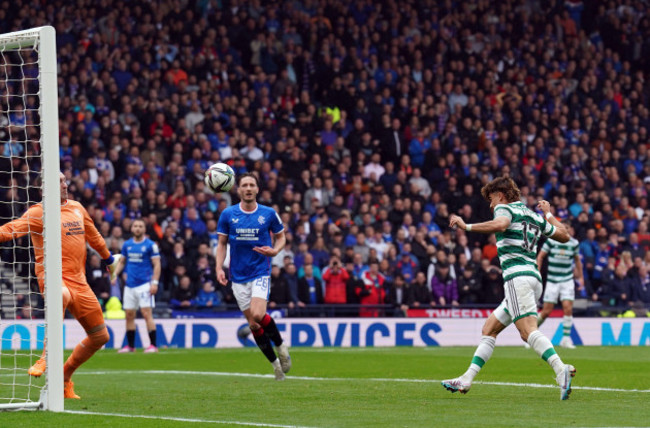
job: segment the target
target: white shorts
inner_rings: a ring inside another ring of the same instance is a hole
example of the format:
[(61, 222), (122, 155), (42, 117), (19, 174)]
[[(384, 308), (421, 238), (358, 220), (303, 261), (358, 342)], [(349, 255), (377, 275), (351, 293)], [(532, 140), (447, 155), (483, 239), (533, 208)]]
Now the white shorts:
[(533, 315), (537, 316), (537, 303), (542, 293), (542, 284), (538, 279), (532, 276), (519, 276), (505, 282), (504, 286), (505, 298), (494, 312), (497, 319), (506, 326), (513, 322), (515, 322), (519, 319), (528, 316)]
[(124, 287), (123, 308), (125, 310), (136, 310), (139, 308), (155, 308), (155, 301), (154, 296), (150, 294), (150, 283), (146, 283), (136, 287)]
[(575, 301), (575, 288), (574, 281), (572, 278), (571, 280), (558, 283), (552, 282), (547, 281), (543, 299), (544, 303), (552, 303), (554, 304), (558, 302), (558, 296), (560, 301), (566, 301), (564, 300)]
[(241, 284), (233, 282), (232, 287), (233, 293), (237, 301), (239, 307), (242, 312), (250, 308), (251, 300), (254, 297), (260, 298), (267, 301), (270, 293), (270, 276), (265, 276), (263, 277), (259, 277), (248, 282)]

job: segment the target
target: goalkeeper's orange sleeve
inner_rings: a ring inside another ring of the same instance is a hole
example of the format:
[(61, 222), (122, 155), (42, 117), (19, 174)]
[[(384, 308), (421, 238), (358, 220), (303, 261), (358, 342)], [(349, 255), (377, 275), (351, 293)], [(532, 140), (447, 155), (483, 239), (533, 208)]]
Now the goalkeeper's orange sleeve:
[(43, 213), (41, 204), (36, 204), (28, 209), (21, 217), (6, 224), (0, 227), (0, 242), (6, 242), (24, 236), (28, 233), (42, 234), (42, 219)]
[(82, 211), (84, 218), (84, 224), (85, 234), (86, 240), (93, 249), (97, 251), (102, 259), (107, 259), (111, 255), (108, 249), (105, 241), (96, 227), (92, 219), (85, 208), (80, 203), (76, 202), (74, 203), (79, 205), (79, 209)]

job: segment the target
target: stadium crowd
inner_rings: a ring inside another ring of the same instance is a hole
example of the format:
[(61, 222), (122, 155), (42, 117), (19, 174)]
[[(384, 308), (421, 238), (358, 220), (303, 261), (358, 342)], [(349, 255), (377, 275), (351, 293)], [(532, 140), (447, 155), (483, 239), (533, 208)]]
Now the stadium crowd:
[[(480, 198), (480, 187), (498, 175), (511, 175), (521, 188), (524, 202), (533, 207), (539, 199), (549, 199), (558, 218), (571, 222), (584, 260), (586, 287), (581, 297), (604, 307), (650, 307), (650, 153), (650, 74), (650, 4), (641, 0), (602, 1), (468, 0), (310, 0), (298, 1), (222, 0), (41, 1), (13, 0), (0, 6), (0, 33), (49, 24), (56, 26), (58, 54), (60, 154), (70, 193), (88, 209), (113, 252), (119, 252), (134, 218), (144, 218), (149, 236), (160, 245), (163, 272), (158, 299), (178, 308), (217, 307), (234, 301), (231, 293), (216, 284), (214, 254), (218, 214), (237, 200), (236, 193), (212, 195), (203, 184), (203, 172), (212, 162), (228, 162), (237, 173), (256, 171), (261, 179), (260, 203), (276, 207), (287, 229), (287, 248), (274, 259), (270, 305), (306, 310), (311, 304), (362, 304), (361, 316), (377, 315), (372, 305), (386, 303), (400, 316), (409, 308), (497, 303), (504, 297), (494, 238), (447, 228), (450, 213), (460, 213), (469, 223), (491, 218), (489, 204)], [(88, 279), (101, 300), (119, 294), (119, 286), (111, 286), (97, 256), (89, 257)], [(3, 220), (27, 201), (27, 193), (2, 188)], [(11, 142), (0, 143), (4, 170), (27, 168), (18, 157), (9, 160)], [(8, 103), (2, 96), (3, 110), (11, 111), (10, 124), (16, 124), (30, 100)], [(39, 148), (25, 142), (26, 153)]]

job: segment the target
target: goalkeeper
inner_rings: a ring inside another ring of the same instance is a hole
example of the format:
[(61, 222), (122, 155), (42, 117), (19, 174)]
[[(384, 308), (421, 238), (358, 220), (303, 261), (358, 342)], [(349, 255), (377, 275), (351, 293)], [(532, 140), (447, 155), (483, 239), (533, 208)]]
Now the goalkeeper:
[[(64, 174), (60, 174), (62, 240), (63, 310), (67, 308), (88, 334), (74, 349), (64, 365), (64, 398), (80, 398), (74, 391), (74, 385), (71, 378), (76, 369), (87, 360), (109, 340), (109, 334), (105, 325), (101, 306), (86, 280), (85, 270), (86, 254), (86, 242), (99, 253), (112, 271), (118, 263), (110, 253), (103, 238), (98, 231), (86, 210), (79, 202), (67, 199), (67, 185)], [(30, 233), (33, 244), (35, 256), (35, 270), (41, 293), (44, 291), (43, 242), (43, 211), (41, 203), (31, 207), (19, 218), (0, 227), (0, 242), (6, 242)], [(46, 369), (45, 348), (41, 357), (28, 371), (30, 376), (40, 377)]]

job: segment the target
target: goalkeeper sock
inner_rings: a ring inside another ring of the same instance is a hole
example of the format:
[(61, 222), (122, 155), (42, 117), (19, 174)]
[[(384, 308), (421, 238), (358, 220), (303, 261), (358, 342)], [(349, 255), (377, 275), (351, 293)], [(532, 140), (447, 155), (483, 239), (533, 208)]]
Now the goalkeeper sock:
[(256, 343), (268, 360), (269, 362), (273, 363), (277, 358), (270, 340), (266, 334), (263, 328), (261, 328), (252, 331), (253, 336)]
[(528, 343), (542, 359), (548, 363), (553, 369), (557, 375), (562, 371), (564, 364), (558, 355), (549, 339), (541, 333), (538, 329), (529, 335), (528, 339)]
[(491, 356), (495, 346), (496, 339), (491, 336), (482, 336), (480, 343), (476, 350), (469, 368), (463, 376), (465, 379), (471, 382)]
[(149, 331), (150, 344), (154, 346), (157, 346), (156, 329), (154, 329)]
[(563, 336), (568, 338), (571, 334), (573, 320), (573, 316), (566, 316), (566, 314), (563, 318)]
[(282, 345), (283, 341), (276, 324), (273, 319), (267, 313), (264, 317), (259, 324), (263, 327), (266, 334), (275, 344), (276, 348)]
[(79, 343), (75, 348), (64, 364), (64, 381), (69, 381), (72, 375), (80, 365), (87, 361), (92, 355), (109, 341), (110, 337), (106, 328), (90, 334)]
[(128, 345), (129, 347), (134, 348), (135, 348), (135, 338), (136, 330), (128, 330), (127, 329), (126, 334)]

